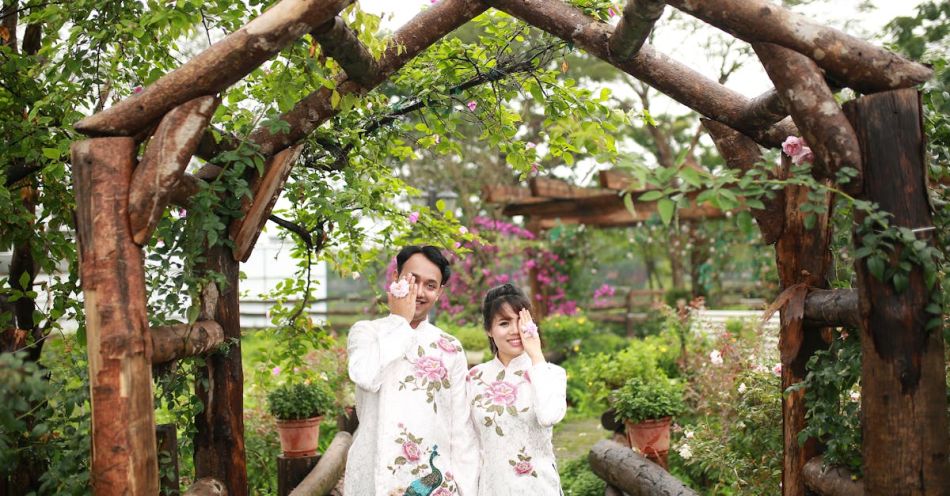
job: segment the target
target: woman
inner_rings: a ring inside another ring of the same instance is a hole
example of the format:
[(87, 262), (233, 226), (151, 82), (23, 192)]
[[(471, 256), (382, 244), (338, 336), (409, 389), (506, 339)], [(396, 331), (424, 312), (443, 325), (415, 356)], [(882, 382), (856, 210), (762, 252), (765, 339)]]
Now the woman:
[(563, 418), (566, 410), (566, 374), (562, 368), (546, 362), (543, 356), (540, 335), (530, 313), (530, 300), (519, 290), (508, 283), (491, 289), (486, 295), (483, 306), (483, 323), (495, 358), (470, 369), (467, 384), (472, 410), (471, 416), (480, 445), (479, 495), (561, 495), (552, 442), (552, 426)]

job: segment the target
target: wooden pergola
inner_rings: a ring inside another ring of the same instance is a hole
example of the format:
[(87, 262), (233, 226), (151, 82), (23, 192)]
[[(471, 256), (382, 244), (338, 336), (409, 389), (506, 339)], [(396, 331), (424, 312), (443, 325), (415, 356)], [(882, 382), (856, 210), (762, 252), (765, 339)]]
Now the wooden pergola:
[[(205, 254), (204, 269), (222, 274), (226, 284), (205, 288), (199, 322), (179, 328), (149, 328), (142, 251), (165, 208), (172, 203), (186, 207), (199, 182), (210, 180), (221, 172), (210, 161), (221, 152), (237, 148), (238, 140), (225, 131), (208, 129), (222, 92), (295, 40), (309, 32), (344, 69), (334, 91), (358, 96), (372, 90), (423, 50), (489, 8), (497, 8), (589, 52), (698, 112), (730, 167), (743, 169), (758, 161), (761, 146), (776, 147), (789, 135), (802, 135), (816, 153), (815, 177), (834, 182), (835, 172), (848, 165), (863, 173), (848, 189), (894, 213), (895, 224), (916, 227), (932, 225), (926, 194), (919, 101), (914, 86), (931, 78), (932, 70), (888, 51), (795, 14), (766, 0), (629, 0), (616, 29), (559, 0), (440, 0), (396, 31), (380, 59), (373, 59), (337, 14), (353, 0), (282, 0), (258, 17), (135, 95), (78, 122), (74, 129), (91, 137), (72, 146), (92, 400), (92, 481), (95, 494), (158, 494), (159, 488), (151, 365), (202, 353), (206, 364), (194, 384), (205, 409), (196, 417), (195, 464), (203, 493), (247, 494), (238, 287), (238, 265), (247, 258), (301, 150), (303, 140), (335, 114), (330, 88), (319, 87), (281, 116), (289, 128), (285, 133), (259, 127), (248, 139), (267, 160), (262, 173), (248, 172), (254, 199), (243, 203), (244, 215), (229, 226), (233, 250), (214, 245)], [(846, 311), (834, 315), (804, 296), (782, 310), (783, 387), (801, 381), (808, 356), (823, 345), (821, 328), (848, 322), (860, 328), (862, 334), (865, 489), (868, 494), (945, 494), (950, 484), (947, 450), (946, 401), (941, 332), (925, 332), (922, 317), (929, 292), (917, 267), (903, 293), (870, 277), (858, 263), (859, 286)], [(751, 43), (776, 88), (753, 98), (744, 97), (643, 43), (666, 4)], [(806, 229), (799, 207), (808, 192), (790, 186), (764, 210), (754, 212), (769, 243), (775, 243), (782, 286), (810, 295), (811, 289), (827, 287), (830, 195), (817, 225)], [(821, 450), (816, 439), (799, 446), (796, 436), (804, 424), (803, 393), (795, 392), (783, 400), (785, 435), (783, 495), (805, 495), (804, 467)], [(600, 458), (592, 464), (607, 481), (635, 494), (644, 494), (622, 460), (604, 464)], [(618, 211), (616, 194), (571, 200), (585, 205), (575, 218), (607, 217)], [(338, 478), (342, 455), (315, 467), (307, 489), (319, 494)], [(827, 81), (870, 95), (839, 106)], [(529, 207), (553, 214), (562, 208), (556, 195)], [(192, 155), (209, 162), (197, 175), (184, 173)], [(222, 340), (234, 341), (225, 352), (207, 353)], [(345, 454), (345, 435), (335, 451)], [(142, 158), (136, 151), (147, 138)]]

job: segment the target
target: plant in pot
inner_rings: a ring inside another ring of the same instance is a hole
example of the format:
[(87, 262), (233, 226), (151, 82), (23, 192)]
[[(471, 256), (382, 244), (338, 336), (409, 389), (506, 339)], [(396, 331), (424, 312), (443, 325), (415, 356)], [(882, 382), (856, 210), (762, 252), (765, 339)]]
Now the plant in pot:
[(302, 382), (285, 383), (277, 387), (268, 394), (268, 404), (270, 413), (276, 418), (281, 447), (285, 457), (292, 458), (316, 455), (319, 436), (319, 426), (324, 416), (332, 411), (335, 407), (334, 395), (324, 382), (315, 381), (310, 383)]
[(670, 425), (672, 416), (681, 413), (685, 408), (682, 385), (676, 381), (659, 374), (649, 379), (635, 377), (626, 381), (623, 386), (613, 392), (611, 396), (611, 402), (616, 414), (617, 421), (624, 421), (628, 442), (652, 460), (667, 469), (668, 452), (670, 443)]

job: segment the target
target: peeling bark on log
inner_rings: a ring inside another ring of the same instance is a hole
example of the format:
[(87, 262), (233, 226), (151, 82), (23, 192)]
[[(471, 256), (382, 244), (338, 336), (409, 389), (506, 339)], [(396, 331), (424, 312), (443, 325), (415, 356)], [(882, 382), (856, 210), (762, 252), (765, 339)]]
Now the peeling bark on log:
[(311, 36), (319, 43), (325, 55), (335, 60), (344, 70), (348, 80), (353, 81), (365, 88), (373, 88), (373, 78), (377, 69), (377, 62), (366, 48), (359, 40), (356, 32), (352, 29), (339, 17), (335, 17), (333, 20), (311, 32)]
[(354, 0), (282, 0), (244, 26), (202, 52), (188, 62), (149, 85), (140, 94), (134, 95), (103, 111), (75, 123), (75, 130), (88, 135), (115, 135), (132, 136), (143, 130), (173, 108), (199, 96), (216, 94), (229, 87), (276, 54), (284, 47), (311, 30), (328, 22)]
[(518, 0), (484, 0), (489, 4), (545, 31), (575, 44), (595, 56), (604, 60), (703, 115), (726, 124), (740, 131), (766, 146), (777, 148), (788, 135), (797, 133), (793, 126), (784, 121), (765, 130), (753, 127), (739, 118), (749, 103), (748, 99), (686, 66), (657, 51), (648, 44), (644, 44), (635, 57), (627, 59), (618, 59), (610, 57), (608, 43), (613, 28), (608, 24), (594, 20), (578, 9), (558, 0), (537, 0), (530, 2)]
[(896, 54), (838, 30), (815, 23), (768, 0), (666, 0), (667, 4), (692, 15), (749, 43), (770, 42), (794, 50), (811, 58), (835, 80), (862, 93), (868, 93), (915, 86), (931, 78), (934, 72), (925, 66), (905, 59)]
[(229, 229), (231, 238), (234, 242), (233, 255), (235, 260), (246, 262), (250, 255), (264, 225), (274, 206), (294, 164), (302, 151), (303, 145), (298, 145), (292, 148), (286, 149), (276, 154), (266, 163), (264, 168), (265, 172), (262, 178), (255, 177), (250, 184), (250, 188), (253, 193), (253, 199), (249, 201), (245, 200), (242, 205), (242, 216), (232, 221)]
[[(831, 252), (829, 248), (832, 234), (829, 219), (832, 207), (831, 194), (827, 192), (819, 205), (821, 212), (811, 230), (805, 227), (806, 214), (801, 211), (800, 206), (808, 201), (809, 188), (790, 184), (785, 189), (786, 206), (784, 215), (785, 219), (783, 230), (775, 245), (776, 261), (782, 291), (799, 283), (813, 287), (822, 288), (827, 287), (826, 275), (831, 265)], [(787, 496), (805, 496), (806, 492), (802, 475), (802, 469), (805, 463), (818, 453), (818, 441), (810, 438), (803, 444), (799, 444), (798, 435), (805, 426), (805, 389), (783, 395), (783, 431), (784, 447), (782, 485), (782, 495)], [(817, 350), (828, 347), (821, 337), (822, 328), (803, 320), (803, 311), (799, 314), (786, 305), (780, 311), (780, 355), (789, 362), (782, 365), (782, 391), (804, 380), (806, 373), (805, 364)], [(783, 174), (790, 169), (790, 161), (787, 156), (783, 156)]]
[(816, 176), (823, 179), (835, 180), (837, 171), (844, 167), (852, 167), (860, 174), (841, 188), (852, 193), (860, 191), (861, 184), (860, 171), (860, 149), (853, 128), (837, 103), (820, 70), (813, 60), (795, 51), (770, 43), (753, 43), (752, 46), (789, 110), (794, 121), (814, 154)]
[(181, 324), (156, 327), (151, 329), (151, 338), (153, 350), (152, 357), (152, 364), (158, 364), (190, 356), (195, 356), (209, 352), (219, 345), (224, 342), (224, 331), (220, 324), (212, 320), (197, 321), (193, 324)]
[[(899, 293), (890, 282), (882, 282), (870, 275), (863, 260), (856, 264), (860, 297), (862, 364), (862, 412), (864, 483), (868, 495), (950, 495), (950, 473), (943, 333), (940, 325), (928, 331), (924, 327), (934, 316), (925, 310), (938, 286), (928, 289), (921, 268), (915, 265), (909, 275), (908, 288)], [(924, 162), (924, 141), (918, 92), (912, 88), (862, 97), (847, 104), (844, 109), (859, 135), (865, 170), (865, 197), (893, 215), (890, 225), (913, 228), (933, 226), (926, 188), (927, 171)], [(931, 246), (934, 241), (933, 231), (924, 231), (917, 237)], [(896, 265), (898, 255), (894, 253), (888, 264)]]
[(648, 37), (655, 23), (662, 16), (666, 3), (662, 0), (627, 0), (620, 20), (609, 39), (608, 50), (612, 57), (619, 59), (626, 59), (638, 52)]
[(162, 424), (156, 426), (157, 450), (159, 463), (160, 483), (161, 496), (180, 496), (180, 491), (178, 453), (177, 430), (175, 424)]
[(72, 161), (77, 203), (76, 214), (80, 253), (81, 276), (86, 317), (92, 412), (92, 487), (95, 494), (155, 495), (159, 489), (151, 373), (151, 342), (148, 338), (143, 253), (133, 241), (128, 222), (128, 190), (135, 161), (135, 141), (130, 138), (100, 138), (76, 142), (72, 146)]
[(145, 244), (157, 225), (193, 154), (220, 100), (213, 96), (204, 96), (189, 101), (173, 109), (163, 117), (150, 141), (138, 167), (134, 170), (129, 197), (129, 213), (134, 241), (141, 245)]
[(347, 432), (338, 432), (316, 466), (310, 473), (289, 495), (294, 496), (319, 496), (327, 494), (334, 488), (344, 472), (348, 453), (353, 437)]
[(631, 449), (609, 440), (602, 440), (592, 447), (589, 453), (588, 460), (594, 473), (609, 484), (622, 490), (630, 496), (698, 496), (696, 493), (664, 469)]
[(805, 464), (803, 472), (806, 486), (820, 496), (865, 496), (864, 485), (862, 479), (852, 480), (850, 472), (840, 467), (823, 467), (823, 456), (816, 456)]
[(212, 282), (208, 282), (202, 289), (200, 299), (200, 310), (198, 316), (198, 320), (213, 320), (215, 311), (217, 307), (220, 294), (216, 283)]
[(804, 319), (817, 327), (838, 327), (842, 326), (857, 329), (860, 323), (858, 304), (858, 292), (854, 289), (833, 289), (829, 290), (817, 289), (811, 289), (805, 299), (804, 314)]
[(221, 482), (213, 478), (207, 477), (197, 480), (182, 496), (226, 496), (229, 494), (225, 485)]
[[(703, 125), (713, 140), (715, 145), (729, 167), (740, 171), (747, 172), (757, 163), (762, 162), (762, 154), (757, 144), (750, 138), (724, 124), (708, 119), (700, 119)], [(779, 238), (784, 227), (785, 217), (785, 191), (777, 191), (773, 198), (762, 198), (766, 209), (754, 209), (750, 210), (758, 225), (766, 245), (774, 244)]]
[(198, 477), (212, 477), (223, 482), (232, 496), (246, 496), (248, 492), (243, 414), (243, 373), (241, 357), (239, 291), (239, 263), (234, 260), (229, 249), (219, 245), (208, 250), (203, 270), (217, 272), (223, 276), (224, 285), (218, 287), (220, 294), (213, 319), (221, 325), (226, 339), (231, 341), (226, 352), (213, 353), (206, 357), (204, 368), (199, 370), (196, 379), (195, 392), (203, 406), (203, 410), (195, 417), (196, 433), (194, 441), (196, 473)]

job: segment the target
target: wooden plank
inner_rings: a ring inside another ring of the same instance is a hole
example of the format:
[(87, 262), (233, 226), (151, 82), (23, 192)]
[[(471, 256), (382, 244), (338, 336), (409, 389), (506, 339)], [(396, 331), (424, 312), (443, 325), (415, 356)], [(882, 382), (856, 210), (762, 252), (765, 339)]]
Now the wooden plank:
[(530, 189), (516, 186), (494, 185), (485, 185), (482, 190), (483, 202), (488, 203), (517, 204), (528, 204), (546, 201), (548, 199), (533, 196)]
[(129, 195), (129, 212), (130, 222), (135, 242), (141, 245), (145, 244), (157, 225), (171, 199), (198, 144), (220, 100), (214, 96), (204, 96), (189, 101), (173, 109), (164, 116), (150, 140), (140, 163), (133, 174)]
[(567, 199), (582, 198), (602, 195), (607, 192), (597, 189), (577, 187), (561, 180), (541, 177), (534, 177), (529, 180), (529, 185), (532, 195), (536, 197), (555, 199)]
[(265, 172), (263, 177), (252, 180), (250, 187), (253, 192), (253, 199), (249, 201), (245, 199), (242, 205), (243, 217), (233, 220), (230, 226), (230, 236), (234, 242), (233, 255), (235, 260), (246, 262), (250, 255), (264, 225), (274, 206), (295, 162), (303, 149), (303, 145), (298, 145), (279, 152), (271, 158), (265, 166)]
[[(522, 215), (529, 216), (543, 223), (559, 218), (565, 223), (581, 223), (589, 225), (608, 225), (613, 226), (630, 225), (650, 219), (657, 211), (656, 202), (633, 201), (635, 213), (630, 212), (624, 204), (622, 196), (617, 194), (609, 194), (598, 196), (569, 200), (552, 200), (540, 203), (521, 205), (509, 205), (502, 212), (508, 216)], [(692, 204), (688, 207), (679, 209), (678, 213), (681, 219), (695, 219), (718, 218), (724, 215), (722, 211), (707, 204), (701, 205)]]
[[(908, 275), (907, 288), (900, 292), (889, 282), (881, 282), (870, 274), (863, 258), (856, 263), (861, 319), (862, 378), (861, 410), (862, 415), (864, 483), (867, 494), (950, 495), (950, 475), (945, 368), (943, 330), (940, 325), (929, 330), (925, 329), (927, 322), (936, 316), (924, 310), (940, 287), (927, 288), (921, 266), (913, 265)], [(865, 198), (891, 214), (890, 225), (908, 228), (927, 228), (934, 225), (926, 187), (925, 149), (918, 92), (912, 88), (866, 96), (846, 105), (845, 110), (858, 135), (865, 168)], [(931, 247), (936, 240), (933, 231), (921, 231), (917, 238)], [(894, 252), (887, 263), (889, 271), (898, 264), (900, 255)], [(855, 246), (861, 246), (860, 235), (855, 233)]]
[(150, 355), (152, 342), (148, 339), (144, 263), (142, 250), (132, 239), (128, 221), (128, 191), (135, 160), (136, 142), (131, 138), (99, 138), (72, 143), (72, 159), (76, 198), (76, 221), (79, 244), (81, 277), (84, 301), (92, 412), (92, 438), (91, 483), (94, 494), (155, 495), (159, 489)]
[(657, 189), (656, 186), (648, 184), (641, 184), (637, 179), (630, 175), (622, 172), (611, 170), (601, 170), (598, 174), (599, 183), (602, 188), (610, 190), (622, 191), (643, 192), (650, 190)]

